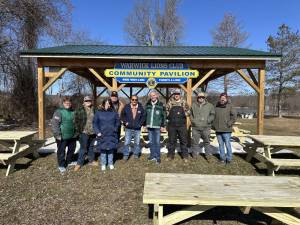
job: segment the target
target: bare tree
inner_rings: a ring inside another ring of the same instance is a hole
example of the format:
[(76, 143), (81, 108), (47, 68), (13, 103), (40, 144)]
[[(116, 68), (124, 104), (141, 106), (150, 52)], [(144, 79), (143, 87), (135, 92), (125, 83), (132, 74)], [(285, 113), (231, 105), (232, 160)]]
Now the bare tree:
[(277, 101), (277, 112), (279, 117), (281, 117), (282, 113), (283, 97), (294, 89), (297, 89), (300, 76), (300, 36), (298, 31), (293, 32), (289, 26), (282, 24), (279, 28), (275, 36), (270, 35), (267, 41), (267, 45), (272, 53), (277, 53), (282, 55), (282, 60), (278, 62), (269, 62), (267, 68), (269, 72), (267, 75), (267, 82), (270, 87), (272, 93), (276, 93)]
[[(224, 15), (223, 19), (219, 25), (213, 30), (211, 32), (212, 37), (214, 46), (229, 47), (240, 47), (244, 46), (247, 40), (249, 35), (247, 32), (243, 31), (243, 27), (241, 23), (242, 22), (237, 21), (236, 17), (233, 15), (229, 13), (228, 13)], [(234, 83), (234, 79), (229, 79), (228, 75), (225, 75), (223, 80), (224, 84), (224, 92), (227, 93), (228, 89), (229, 83)]]
[(36, 86), (35, 65), (33, 59), (20, 59), (19, 54), (20, 50), (33, 48), (37, 48), (43, 39), (63, 39), (70, 30), (70, 14), (72, 7), (69, 0), (2, 0), (0, 3), (0, 31), (1, 37), (6, 37), (6, 45), (0, 49), (1, 68), (1, 74), (5, 74), (10, 81), (11, 85), (11, 89), (5, 91), (10, 91), (12, 97), (11, 101), (16, 110), (12, 111), (20, 118), (31, 121), (35, 117), (34, 115), (36, 104), (35, 94), (36, 90)]
[(129, 14), (125, 21), (124, 29), (127, 35), (130, 42), (137, 45), (148, 46), (160, 45), (158, 46), (172, 46), (177, 45), (181, 37), (182, 31), (183, 30), (182, 19), (178, 14), (177, 11), (179, 0), (165, 0), (164, 9), (161, 13), (159, 5), (160, 5), (158, 0), (140, 0), (135, 3), (133, 11)]

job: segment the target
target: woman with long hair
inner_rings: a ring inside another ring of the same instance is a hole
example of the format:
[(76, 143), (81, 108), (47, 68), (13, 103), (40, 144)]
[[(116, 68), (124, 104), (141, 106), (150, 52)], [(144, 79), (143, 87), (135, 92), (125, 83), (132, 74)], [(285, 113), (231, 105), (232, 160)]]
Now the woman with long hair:
[(97, 136), (97, 149), (101, 154), (99, 158), (102, 171), (106, 170), (106, 165), (110, 169), (114, 169), (113, 162), (114, 152), (117, 148), (119, 140), (118, 139), (118, 128), (120, 125), (120, 120), (117, 112), (114, 111), (111, 100), (109, 98), (105, 98), (102, 103), (99, 110), (95, 113), (93, 124), (94, 130)]

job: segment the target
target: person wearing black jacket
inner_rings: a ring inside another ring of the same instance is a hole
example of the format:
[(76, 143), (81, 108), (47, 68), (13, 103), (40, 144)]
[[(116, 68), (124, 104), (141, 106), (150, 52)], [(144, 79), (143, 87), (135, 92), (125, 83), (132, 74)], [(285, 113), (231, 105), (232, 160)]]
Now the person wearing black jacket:
[(121, 114), (121, 120), (125, 127), (125, 139), (123, 151), (123, 158), (126, 162), (129, 158), (129, 147), (132, 137), (134, 140), (134, 148), (133, 152), (134, 158), (138, 159), (141, 153), (140, 142), (140, 140), (141, 128), (145, 120), (145, 114), (143, 106), (138, 102), (138, 98), (135, 94), (131, 98), (131, 103), (127, 104), (124, 108)]

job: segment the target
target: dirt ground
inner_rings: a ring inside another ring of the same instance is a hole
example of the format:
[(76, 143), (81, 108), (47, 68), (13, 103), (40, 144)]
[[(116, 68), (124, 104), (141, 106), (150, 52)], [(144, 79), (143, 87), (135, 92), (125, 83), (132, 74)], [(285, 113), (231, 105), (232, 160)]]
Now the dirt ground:
[[(215, 156), (209, 163), (201, 156), (196, 159), (191, 159), (187, 165), (177, 156), (173, 162), (166, 162), (163, 155), (162, 165), (157, 166), (152, 162), (147, 162), (147, 155), (143, 155), (139, 160), (131, 159), (126, 163), (118, 159), (115, 164), (116, 169), (112, 171), (100, 172), (99, 167), (85, 166), (78, 172), (74, 172), (71, 167), (65, 175), (60, 175), (56, 167), (56, 154), (42, 155), (38, 160), (21, 159), (16, 167), (16, 172), (5, 178), (6, 167), (0, 164), (0, 224), (62, 224), (66, 225), (81, 224), (98, 224), (102, 225), (119, 224), (137, 225), (144, 224), (153, 224), (149, 212), (148, 205), (143, 205), (142, 201), (144, 178), (146, 172), (175, 173), (219, 174), (265, 176), (265, 171), (262, 165), (256, 165), (248, 163), (244, 160), (244, 155), (235, 155), (232, 163), (226, 166), (219, 163)], [(185, 221), (179, 224), (222, 224), (226, 225), (237, 224), (270, 224), (272, 219), (252, 210), (249, 215), (243, 215), (237, 207), (218, 207)], [(293, 135), (300, 135), (300, 120), (279, 119), (266, 119), (266, 133), (270, 134)], [(253, 129), (255, 121), (242, 120), (243, 129)], [(278, 175), (300, 175), (299, 170), (292, 170)], [(174, 211), (174, 207), (167, 207), (168, 212)], [(274, 220), (272, 224), (280, 224)]]

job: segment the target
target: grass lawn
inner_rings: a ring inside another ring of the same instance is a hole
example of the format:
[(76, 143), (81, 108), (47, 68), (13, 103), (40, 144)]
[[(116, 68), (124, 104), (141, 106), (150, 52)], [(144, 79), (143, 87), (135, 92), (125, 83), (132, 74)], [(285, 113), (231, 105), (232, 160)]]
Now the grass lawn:
[[(164, 162), (165, 156), (163, 156), (162, 164), (158, 166), (146, 160), (147, 155), (143, 155), (139, 160), (130, 159), (127, 163), (117, 160), (115, 165), (116, 169), (112, 171), (100, 172), (99, 167), (85, 166), (77, 173), (70, 169), (64, 176), (60, 175), (56, 167), (56, 154), (49, 155), (43, 155), (38, 159), (30, 162), (26, 159), (21, 159), (16, 171), (8, 177), (5, 177), (6, 166), (0, 166), (0, 224), (36, 224), (98, 224), (102, 225), (117, 224), (137, 225), (142, 224), (152, 224), (152, 220), (148, 216), (148, 206), (142, 204), (144, 177), (146, 172), (179, 173), (215, 174), (247, 175), (264, 176), (265, 170), (259, 170), (251, 164), (246, 162), (243, 155), (235, 155), (232, 163), (227, 166), (220, 164), (215, 156), (209, 163), (201, 156), (196, 159), (191, 159), (187, 165), (177, 156), (173, 162)], [(243, 215), (237, 207), (218, 207), (203, 214), (186, 221), (180, 224), (267, 224), (271, 222), (270, 218), (252, 210), (249, 215)], [(300, 135), (300, 120), (292, 119), (273, 119), (265, 119), (265, 133), (280, 135)], [(242, 129), (255, 130), (256, 120), (242, 120)], [(299, 175), (299, 171), (292, 171), (292, 175)]]

